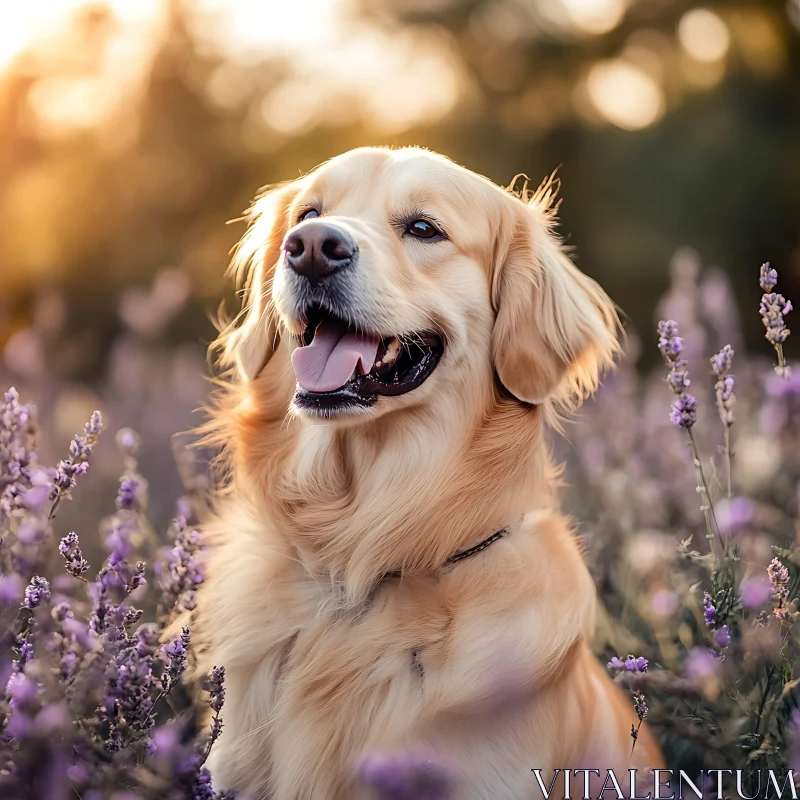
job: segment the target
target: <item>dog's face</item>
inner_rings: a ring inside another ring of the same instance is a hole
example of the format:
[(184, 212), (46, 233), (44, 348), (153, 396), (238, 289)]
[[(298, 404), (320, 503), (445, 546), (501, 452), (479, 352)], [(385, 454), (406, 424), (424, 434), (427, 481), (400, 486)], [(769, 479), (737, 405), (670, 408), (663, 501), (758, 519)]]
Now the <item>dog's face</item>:
[(539, 404), (552, 400), (566, 406), (595, 387), (601, 368), (611, 362), (616, 349), (616, 316), (605, 293), (571, 264), (552, 235), (546, 197), (535, 196), (529, 203), (442, 157), (418, 149), (390, 150), (364, 147), (334, 159), (303, 178), (264, 195), (254, 206), (251, 224), (234, 264), (249, 274), (243, 323), (226, 336), (226, 350), (245, 380), (255, 381), (276, 350), (283, 347), (297, 383), (290, 410), (301, 417), (357, 423), (399, 410), (447, 404), (456, 413), (493, 390), (496, 378), (520, 403)]

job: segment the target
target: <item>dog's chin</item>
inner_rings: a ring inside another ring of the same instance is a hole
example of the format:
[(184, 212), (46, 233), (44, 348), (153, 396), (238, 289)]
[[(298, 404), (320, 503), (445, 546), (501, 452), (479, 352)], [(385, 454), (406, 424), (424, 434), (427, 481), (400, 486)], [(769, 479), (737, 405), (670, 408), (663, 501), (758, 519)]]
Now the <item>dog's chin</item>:
[(346, 335), (353, 335), (371, 339), (376, 345), (374, 361), (369, 369), (364, 371), (363, 362), (357, 363), (349, 379), (340, 386), (319, 391), (303, 387), (299, 377), (292, 403), (295, 411), (306, 417), (329, 420), (377, 416), (390, 398), (396, 398), (414, 392), (428, 380), (438, 365), (444, 351), (444, 340), (438, 333), (427, 331), (397, 336), (366, 332), (361, 328), (341, 319), (320, 307), (311, 307), (304, 316), (304, 332), (294, 338), (300, 348), (312, 345), (319, 326), (339, 325)]

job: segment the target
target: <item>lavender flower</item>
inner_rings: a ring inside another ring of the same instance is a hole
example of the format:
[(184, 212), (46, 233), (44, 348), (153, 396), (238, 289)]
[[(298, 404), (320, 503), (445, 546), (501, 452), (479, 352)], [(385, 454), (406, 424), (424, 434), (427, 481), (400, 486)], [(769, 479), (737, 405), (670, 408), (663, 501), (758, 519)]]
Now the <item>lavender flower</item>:
[(34, 718), (40, 709), (39, 688), (36, 682), (29, 677), (24, 672), (14, 671), (11, 675), (6, 686), (5, 692), (8, 698), (8, 706), (10, 713), (10, 717), (5, 726), (5, 733), (21, 742), (32, 734)]
[(682, 360), (680, 358), (683, 348), (683, 339), (678, 336), (678, 324), (673, 320), (661, 320), (658, 325), (659, 340), (658, 344), (659, 348), (667, 361), (674, 363)]
[(214, 666), (209, 675), (206, 682), (206, 688), (209, 694), (208, 704), (214, 712), (205, 752), (201, 760), (201, 764), (205, 762), (212, 747), (221, 734), (223, 725), (220, 714), (225, 700), (225, 667)]
[(49, 602), (51, 595), (49, 583), (46, 579), (40, 576), (34, 576), (25, 591), (24, 600), (24, 607), (31, 610), (39, 606)]
[(166, 661), (164, 673), (162, 677), (163, 693), (169, 692), (179, 681), (187, 666), (187, 654), (190, 643), (190, 631), (189, 627), (184, 627), (180, 636), (172, 642), (162, 646), (161, 651)]
[(790, 334), (790, 330), (785, 325), (784, 316), (793, 310), (792, 303), (781, 295), (776, 293), (770, 293), (763, 296), (761, 303), (761, 314), (763, 322), (767, 330), (765, 336), (772, 344), (783, 344)]
[(624, 661), (617, 657), (613, 657), (606, 666), (610, 669), (623, 670), (634, 673), (642, 673), (647, 672), (649, 664), (648, 660), (642, 657), (636, 657), (632, 655), (628, 655)]
[(676, 322), (672, 320), (663, 320), (658, 323), (659, 347), (670, 369), (666, 380), (672, 391), (678, 396), (670, 411), (670, 420), (677, 425), (689, 429), (695, 424), (697, 416), (696, 399), (685, 391), (691, 383), (688, 376), (687, 363), (682, 357), (683, 347), (683, 339), (678, 336), (678, 327)]
[[(649, 711), (644, 693), (640, 692), (633, 692), (634, 704), (634, 709), (640, 722), (646, 718)], [(637, 739), (636, 735), (632, 734), (632, 738)]]
[(766, 292), (770, 292), (777, 283), (778, 277), (777, 271), (771, 268), (769, 262), (765, 262), (760, 269), (760, 287)]
[(785, 362), (782, 346), (790, 334), (790, 330), (786, 326), (784, 316), (793, 310), (791, 302), (787, 300), (781, 294), (772, 292), (777, 282), (778, 277), (777, 270), (771, 269), (768, 262), (761, 266), (760, 275), (760, 284), (764, 292), (761, 300), (760, 311), (763, 323), (766, 329), (765, 337), (773, 346), (778, 357), (778, 364), (775, 368), (776, 373), (785, 378), (790, 376), (790, 369)]
[(723, 649), (728, 647), (731, 642), (731, 636), (727, 625), (725, 625), (714, 631), (714, 641), (717, 646)]
[(67, 536), (63, 537), (59, 544), (59, 551), (65, 559), (66, 563), (65, 567), (68, 573), (76, 577), (89, 570), (89, 564), (83, 557), (77, 535), (71, 531)]
[(730, 345), (726, 345), (721, 351), (711, 358), (712, 369), (717, 379), (715, 386), (717, 406), (723, 425), (730, 426), (734, 423), (733, 409), (735, 402), (735, 397), (733, 393), (734, 379), (730, 372), (734, 352)]
[(209, 704), (215, 712), (220, 712), (224, 704), (225, 698), (225, 687), (224, 683), (225, 675), (225, 668), (214, 666), (210, 674), (208, 680)]
[(788, 596), (789, 572), (779, 559), (773, 558), (767, 570), (773, 591), (772, 598), (774, 604), (773, 615), (778, 619), (782, 621), (787, 621), (789, 612), (788, 603)]
[(443, 766), (433, 755), (417, 750), (395, 754), (369, 754), (362, 758), (357, 771), (360, 779), (374, 790), (381, 800), (446, 800), (450, 797), (454, 787), (453, 771)]
[(753, 609), (761, 609), (766, 602), (770, 599), (773, 591), (771, 583), (765, 576), (761, 575), (744, 579), (740, 586), (740, 593), (741, 601), (746, 608)]
[(141, 444), (141, 438), (135, 431), (130, 428), (122, 428), (116, 433), (115, 441), (125, 457), (137, 458)]
[(687, 393), (678, 398), (673, 405), (669, 416), (673, 424), (689, 429), (696, 423), (697, 417), (697, 405), (694, 396)]
[(17, 391), (12, 387), (4, 396), (4, 402), (0, 403), (0, 546), (8, 534), (12, 517), (22, 509), (36, 508), (35, 497), (41, 494), (39, 489), (34, 490), (34, 482), (38, 483), (37, 476), (46, 475), (45, 471), (38, 467), (37, 455), (35, 451), (36, 411), (35, 407), (21, 403)]
[(198, 531), (187, 527), (185, 518), (181, 516), (174, 521), (174, 528), (177, 532), (175, 545), (164, 560), (159, 564), (161, 585), (168, 607), (178, 604), (184, 609), (190, 611), (196, 607), (196, 589), (203, 582), (204, 573), (200, 553), (200, 537)]
[(711, 595), (707, 592), (704, 595), (704, 617), (706, 625), (711, 628), (715, 627), (716, 621), (716, 609), (712, 601)]
[(13, 573), (9, 575), (0, 575), (0, 607), (14, 605), (18, 603), (23, 594), (23, 584), (19, 576)]
[[(119, 436), (127, 464), (118, 499), (118, 512), (109, 521), (106, 538), (108, 556), (94, 581), (87, 581), (90, 609), (77, 597), (60, 593), (75, 591), (75, 583), (63, 575), (48, 581), (44, 567), (49, 560), (43, 546), (52, 539), (46, 507), (49, 495), (55, 499), (52, 509), (72, 490), (76, 476), (83, 473), (103, 424), (96, 413), (70, 446), (70, 458), (56, 471), (39, 466), (35, 449), (35, 408), (23, 405), (12, 389), (0, 406), (0, 542), (10, 539), (12, 546), (0, 549), (0, 606), (22, 605), (29, 613), (19, 614), (1, 636), (0, 669), (9, 678), (0, 702), (0, 797), (61, 797), (74, 790), (87, 800), (108, 793), (142, 800), (233, 799), (232, 791), (215, 795), (204, 762), (223, 728), (220, 713), (225, 698), (224, 669), (215, 669), (209, 679), (209, 704), (215, 714), (209, 734), (200, 738), (183, 731), (168, 754), (150, 741), (158, 698), (178, 684), (186, 668), (190, 641), (188, 628), (172, 643), (160, 646), (161, 627), (154, 623), (139, 624), (144, 612), (131, 606), (131, 593), (145, 582), (145, 563), (134, 560), (135, 540), (146, 504), (146, 481), (136, 472), (134, 459), (139, 443), (132, 431)], [(182, 524), (174, 573), (169, 576), (173, 591), (193, 605), (193, 590), (202, 578), (198, 533)], [(71, 531), (56, 543), (70, 575), (81, 577), (89, 570), (77, 535)], [(52, 603), (48, 616), (40, 610)]]
[(139, 512), (143, 511), (147, 505), (147, 490), (148, 486), (146, 481), (141, 475), (135, 474), (130, 474), (123, 477), (120, 482), (120, 486), (116, 502), (118, 509)]
[(102, 416), (98, 410), (91, 415), (90, 421), (84, 426), (84, 434), (75, 436), (70, 445), (70, 458), (59, 462), (50, 497), (54, 501), (51, 516), (53, 515), (61, 499), (70, 496), (71, 490), (75, 487), (77, 476), (85, 474), (88, 469), (88, 460), (103, 428)]

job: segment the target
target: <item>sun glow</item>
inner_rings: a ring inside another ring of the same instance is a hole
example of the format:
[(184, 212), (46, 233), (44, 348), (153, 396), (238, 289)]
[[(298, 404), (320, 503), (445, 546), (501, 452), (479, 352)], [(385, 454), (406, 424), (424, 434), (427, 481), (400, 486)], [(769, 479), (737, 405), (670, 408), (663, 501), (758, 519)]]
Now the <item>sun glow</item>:
[[(347, 0), (306, 0), (301, 4), (288, 3), (283, 0), (196, 0), (192, 5), (197, 35), (219, 47), (233, 60), (260, 54), (267, 50), (287, 53), (310, 50), (342, 34), (341, 23)], [(121, 24), (138, 23), (158, 24), (166, 9), (166, 3), (161, 0), (105, 0), (99, 3), (92, 0), (37, 0), (27, 4), (18, 4), (0, 14), (0, 70), (6, 68), (21, 54), (30, 47), (59, 34), (70, 19), (84, 8), (107, 8)]]
[(13, 4), (13, 10), (4, 10), (0, 16), (0, 70), (7, 68), (19, 56), (32, 46), (62, 34), (65, 27), (80, 10), (88, 8), (107, 8), (120, 23), (155, 22), (161, 15), (163, 8), (160, 0), (107, 0), (101, 4), (88, 0), (36, 0), (36, 2)]
[[(222, 62), (209, 78), (205, 90), (209, 101), (222, 110), (246, 103), (256, 90), (252, 67), (265, 60), (293, 62), (292, 76), (269, 88), (260, 102), (260, 111), (247, 118), (255, 121), (254, 141), (261, 138), (264, 127), (279, 135), (296, 135), (322, 120), (335, 125), (337, 112), (345, 123), (361, 113), (383, 132), (397, 132), (421, 121), (441, 118), (453, 108), (460, 93), (463, 77), (445, 35), (390, 34), (351, 17), (352, 0), (307, 0), (298, 5), (279, 0), (193, 0), (186, 21), (200, 51), (215, 54)], [(70, 25), (83, 9), (107, 9), (115, 26), (96, 70), (89, 75), (81, 64), (74, 70), (47, 70), (31, 91), (29, 101), (41, 134), (56, 138), (112, 120), (147, 74), (169, 18), (167, 0), (44, 0), (16, 9), (0, 32), (0, 72), (17, 64), (24, 69), (26, 52), (32, 54), (30, 64), (80, 61), (81, 51), (71, 44)]]

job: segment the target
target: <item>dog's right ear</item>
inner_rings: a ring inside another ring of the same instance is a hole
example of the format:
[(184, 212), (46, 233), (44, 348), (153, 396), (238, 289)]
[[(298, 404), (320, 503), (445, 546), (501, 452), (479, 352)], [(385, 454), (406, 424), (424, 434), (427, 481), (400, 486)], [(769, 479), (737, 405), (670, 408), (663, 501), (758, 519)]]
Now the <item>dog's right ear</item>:
[(281, 244), (292, 223), (289, 218), (290, 205), (300, 189), (300, 180), (267, 189), (258, 197), (247, 213), (248, 229), (236, 247), (228, 272), (234, 279), (238, 293), (242, 295), (242, 307), (240, 313), (222, 332), (216, 344), (221, 352), (220, 361), (224, 366), (233, 366), (242, 381), (253, 381), (274, 353), (279, 341), (279, 335), (271, 294), (273, 276), (280, 254)]
[(493, 275), (492, 300), (497, 311), (492, 343), (495, 368), (500, 381), (511, 394), (524, 403), (539, 405), (547, 402), (560, 411), (571, 411), (596, 389), (602, 372), (612, 366), (619, 351), (619, 321), (614, 304), (597, 283), (584, 274), (571, 262), (553, 231), (555, 212), (549, 208), (553, 193), (548, 182), (530, 196), (525, 189), (520, 200), (509, 198), (505, 237)]

